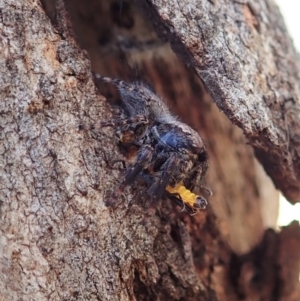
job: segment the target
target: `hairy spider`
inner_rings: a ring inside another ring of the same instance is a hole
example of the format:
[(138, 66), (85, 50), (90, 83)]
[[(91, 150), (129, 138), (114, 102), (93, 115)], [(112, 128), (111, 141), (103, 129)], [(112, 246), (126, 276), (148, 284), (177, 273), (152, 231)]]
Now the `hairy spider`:
[(107, 122), (101, 122), (99, 127), (112, 126), (116, 128), (116, 133), (121, 144), (128, 147), (132, 146), (136, 148), (134, 163), (126, 170), (124, 178), (115, 192), (107, 203), (108, 206), (112, 206), (120, 193), (139, 176), (141, 176), (148, 180), (149, 186), (147, 193), (151, 198), (152, 202), (156, 202), (161, 197), (166, 196), (180, 206), (191, 215), (196, 213), (200, 209), (205, 209), (207, 205), (206, 199), (191, 192), (199, 181), (203, 178), (208, 168), (208, 158), (204, 144), (197, 132), (174, 116), (163, 101), (157, 95), (144, 85), (139, 83), (133, 83), (129, 84), (117, 79), (113, 79), (96, 74), (94, 76), (104, 82), (112, 84), (116, 86), (123, 102), (123, 113), (115, 119)]

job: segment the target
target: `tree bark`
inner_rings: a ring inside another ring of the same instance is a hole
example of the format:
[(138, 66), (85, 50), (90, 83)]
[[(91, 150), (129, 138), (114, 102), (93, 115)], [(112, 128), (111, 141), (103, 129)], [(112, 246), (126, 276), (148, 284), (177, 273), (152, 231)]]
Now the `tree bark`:
[(295, 203), (300, 200), (300, 186), (299, 133), (300, 125), (299, 112), (300, 72), (299, 57), (286, 30), (278, 8), (272, 0), (260, 1), (204, 1), (151, 0), (142, 2), (145, 6), (148, 14), (153, 18), (153, 22), (172, 44), (177, 53), (187, 62), (191, 63), (210, 92), (214, 101), (233, 123), (241, 128), (253, 147), (258, 158), (276, 185), (291, 202)]
[[(227, 118), (241, 127), (270, 176), (292, 201), (298, 194), (297, 143), (297, 89), (298, 69), (294, 51), (287, 38), (266, 61), (260, 50), (276, 41), (271, 24), (265, 21), (279, 17), (271, 2), (260, 8), (256, 22), (249, 5), (236, 2), (212, 4), (199, 1), (197, 5), (202, 11), (200, 24), (192, 0), (183, 8), (176, 3), (143, 1), (150, 20), (131, 1), (65, 1), (66, 11), (62, 2), (43, 1), (43, 5), (27, 0), (0, 0), (0, 85), (1, 89), (0, 118), (1, 137), (0, 150), (0, 300), (283, 300), (299, 300), (299, 292), (300, 228), (296, 222), (278, 232), (266, 228), (275, 227), (278, 207), (278, 194), (256, 161), (252, 150), (240, 129), (232, 124)], [(103, 203), (122, 178), (127, 159), (118, 149), (113, 129), (108, 128), (97, 131), (78, 131), (78, 124), (89, 124), (112, 117), (111, 105), (118, 101), (118, 96), (105, 85), (95, 86), (91, 76), (91, 69), (101, 74), (129, 80), (141, 79), (149, 82), (183, 120), (198, 130), (206, 143), (210, 158), (210, 167), (205, 184), (213, 190), (210, 208), (193, 217), (177, 212), (168, 200), (161, 201), (154, 212), (146, 210), (142, 183), (136, 183), (125, 191), (117, 208), (107, 208)], [(235, 51), (234, 39), (237, 35), (248, 47), (243, 63), (247, 68), (242, 69), (234, 55), (222, 52), (216, 41)], [(190, 67), (186, 66), (155, 33), (152, 24), (164, 29), (172, 46)], [(229, 20), (224, 27), (224, 16), (243, 25), (238, 32)], [(268, 68), (271, 63), (282, 71), (274, 77)], [(250, 32), (261, 42), (248, 45)], [(282, 24), (277, 33), (282, 39), (286, 32)], [(286, 115), (280, 117), (278, 109), (287, 110), (286, 103), (290, 106)], [(252, 79), (259, 68), (260, 85)], [(202, 32), (200, 40), (194, 24), (196, 20)], [(272, 95), (264, 93), (268, 83)], [(223, 110), (226, 116), (218, 110), (213, 101)], [(283, 133), (288, 128), (288, 139)], [(283, 163), (286, 158), (288, 163), (284, 169)], [(284, 47), (286, 59), (281, 56)]]

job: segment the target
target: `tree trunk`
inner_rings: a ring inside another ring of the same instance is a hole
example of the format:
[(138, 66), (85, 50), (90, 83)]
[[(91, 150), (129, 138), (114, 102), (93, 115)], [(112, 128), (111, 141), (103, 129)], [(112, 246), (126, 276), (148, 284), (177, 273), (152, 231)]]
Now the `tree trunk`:
[[(0, 0), (0, 88), (1, 166), (0, 183), (0, 300), (277, 300), (299, 300), (300, 227), (296, 222), (277, 232), (269, 228), (275, 228), (278, 208), (278, 193), (254, 156), (254, 152), (275, 184), (294, 203), (299, 197), (299, 86), (299, 66), (296, 55), (277, 9), (270, 0), (253, 4), (243, 1), (181, 1), (92, 1), (65, 0), (66, 12), (63, 2), (17, 0)], [(210, 166), (205, 184), (215, 193), (209, 200), (209, 209), (191, 217), (184, 213), (177, 213), (170, 201), (162, 200), (152, 212), (146, 209), (143, 184), (137, 183), (126, 189), (117, 208), (107, 208), (104, 203), (122, 178), (126, 156), (119, 151), (113, 128), (90, 131), (78, 131), (78, 124), (90, 124), (112, 117), (112, 105), (118, 102), (118, 95), (103, 84), (96, 87), (92, 79), (91, 69), (101, 74), (130, 81), (138, 79), (150, 83), (179, 117), (198, 131), (205, 141), (210, 159)]]

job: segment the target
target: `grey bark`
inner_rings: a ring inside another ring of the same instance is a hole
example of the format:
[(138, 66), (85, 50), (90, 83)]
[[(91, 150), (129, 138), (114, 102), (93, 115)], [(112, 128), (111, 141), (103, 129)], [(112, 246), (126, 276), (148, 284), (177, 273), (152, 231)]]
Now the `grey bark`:
[[(0, 87), (0, 136), (0, 300), (270, 300), (297, 300), (299, 295), (299, 225), (294, 223), (279, 233), (265, 229), (266, 222), (263, 215), (276, 205), (276, 194), (268, 195), (267, 209), (263, 209), (263, 190), (267, 184), (265, 176), (261, 182), (255, 167), (255, 159), (240, 130), (232, 125), (214, 106), (209, 95), (191, 69), (186, 68), (171, 51), (168, 45), (159, 40), (149, 25), (131, 2), (122, 1), (123, 8), (120, 14), (115, 1), (92, 2), (66, 1), (71, 23), (61, 3), (43, 2), (43, 9), (39, 2), (26, 1), (0, 0), (0, 32), (1, 36)], [(90, 73), (91, 68), (99, 73), (127, 79), (134, 78), (135, 72), (130, 68), (131, 58), (145, 76), (180, 116), (201, 132), (210, 154), (210, 169), (206, 183), (215, 193), (211, 201), (212, 208), (193, 217), (174, 213), (174, 207), (167, 201), (161, 202), (153, 213), (146, 210), (139, 183), (126, 190), (117, 209), (105, 208), (104, 201), (122, 178), (123, 165), (115, 160), (126, 160), (117, 148), (113, 129), (90, 132), (78, 131), (78, 124), (108, 119), (112, 116), (111, 108), (102, 94), (109, 95), (104, 87), (96, 88)], [(88, 53), (80, 49), (72, 35), (74, 28), (78, 42)], [(274, 226), (275, 212), (272, 216)]]
[(145, 5), (147, 13), (153, 17), (153, 22), (172, 44), (177, 53), (188, 63), (192, 64), (199, 76), (204, 82), (217, 106), (223, 111), (232, 122), (240, 127), (254, 148), (256, 155), (274, 182), (276, 186), (293, 204), (300, 200), (300, 162), (299, 158), (300, 148), (299, 140), (300, 118), (299, 87), (300, 71), (299, 57), (294, 48), (279, 11), (273, 0), (259, 1), (204, 1), (151, 0), (141, 2)]

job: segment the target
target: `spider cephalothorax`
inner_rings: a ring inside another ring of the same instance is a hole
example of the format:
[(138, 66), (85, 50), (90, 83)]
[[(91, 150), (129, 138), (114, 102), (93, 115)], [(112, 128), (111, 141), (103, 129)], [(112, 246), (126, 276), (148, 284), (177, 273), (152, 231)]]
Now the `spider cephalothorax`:
[(123, 113), (117, 118), (108, 122), (102, 122), (100, 126), (115, 126), (120, 143), (127, 146), (135, 146), (136, 150), (135, 157), (132, 165), (128, 168), (122, 181), (108, 203), (110, 206), (120, 193), (139, 176), (143, 176), (148, 179), (149, 186), (147, 192), (151, 199), (155, 201), (164, 196), (166, 196), (177, 203), (182, 205), (183, 209), (192, 214), (196, 213), (198, 209), (204, 209), (208, 202), (201, 196), (197, 196), (191, 192), (197, 183), (202, 179), (206, 172), (208, 167), (208, 159), (204, 144), (197, 132), (174, 116), (169, 110), (165, 103), (157, 95), (144, 85), (139, 83), (133, 83), (129, 84), (116, 79), (112, 79), (95, 74), (96, 78), (116, 86), (121, 96), (123, 103)]

